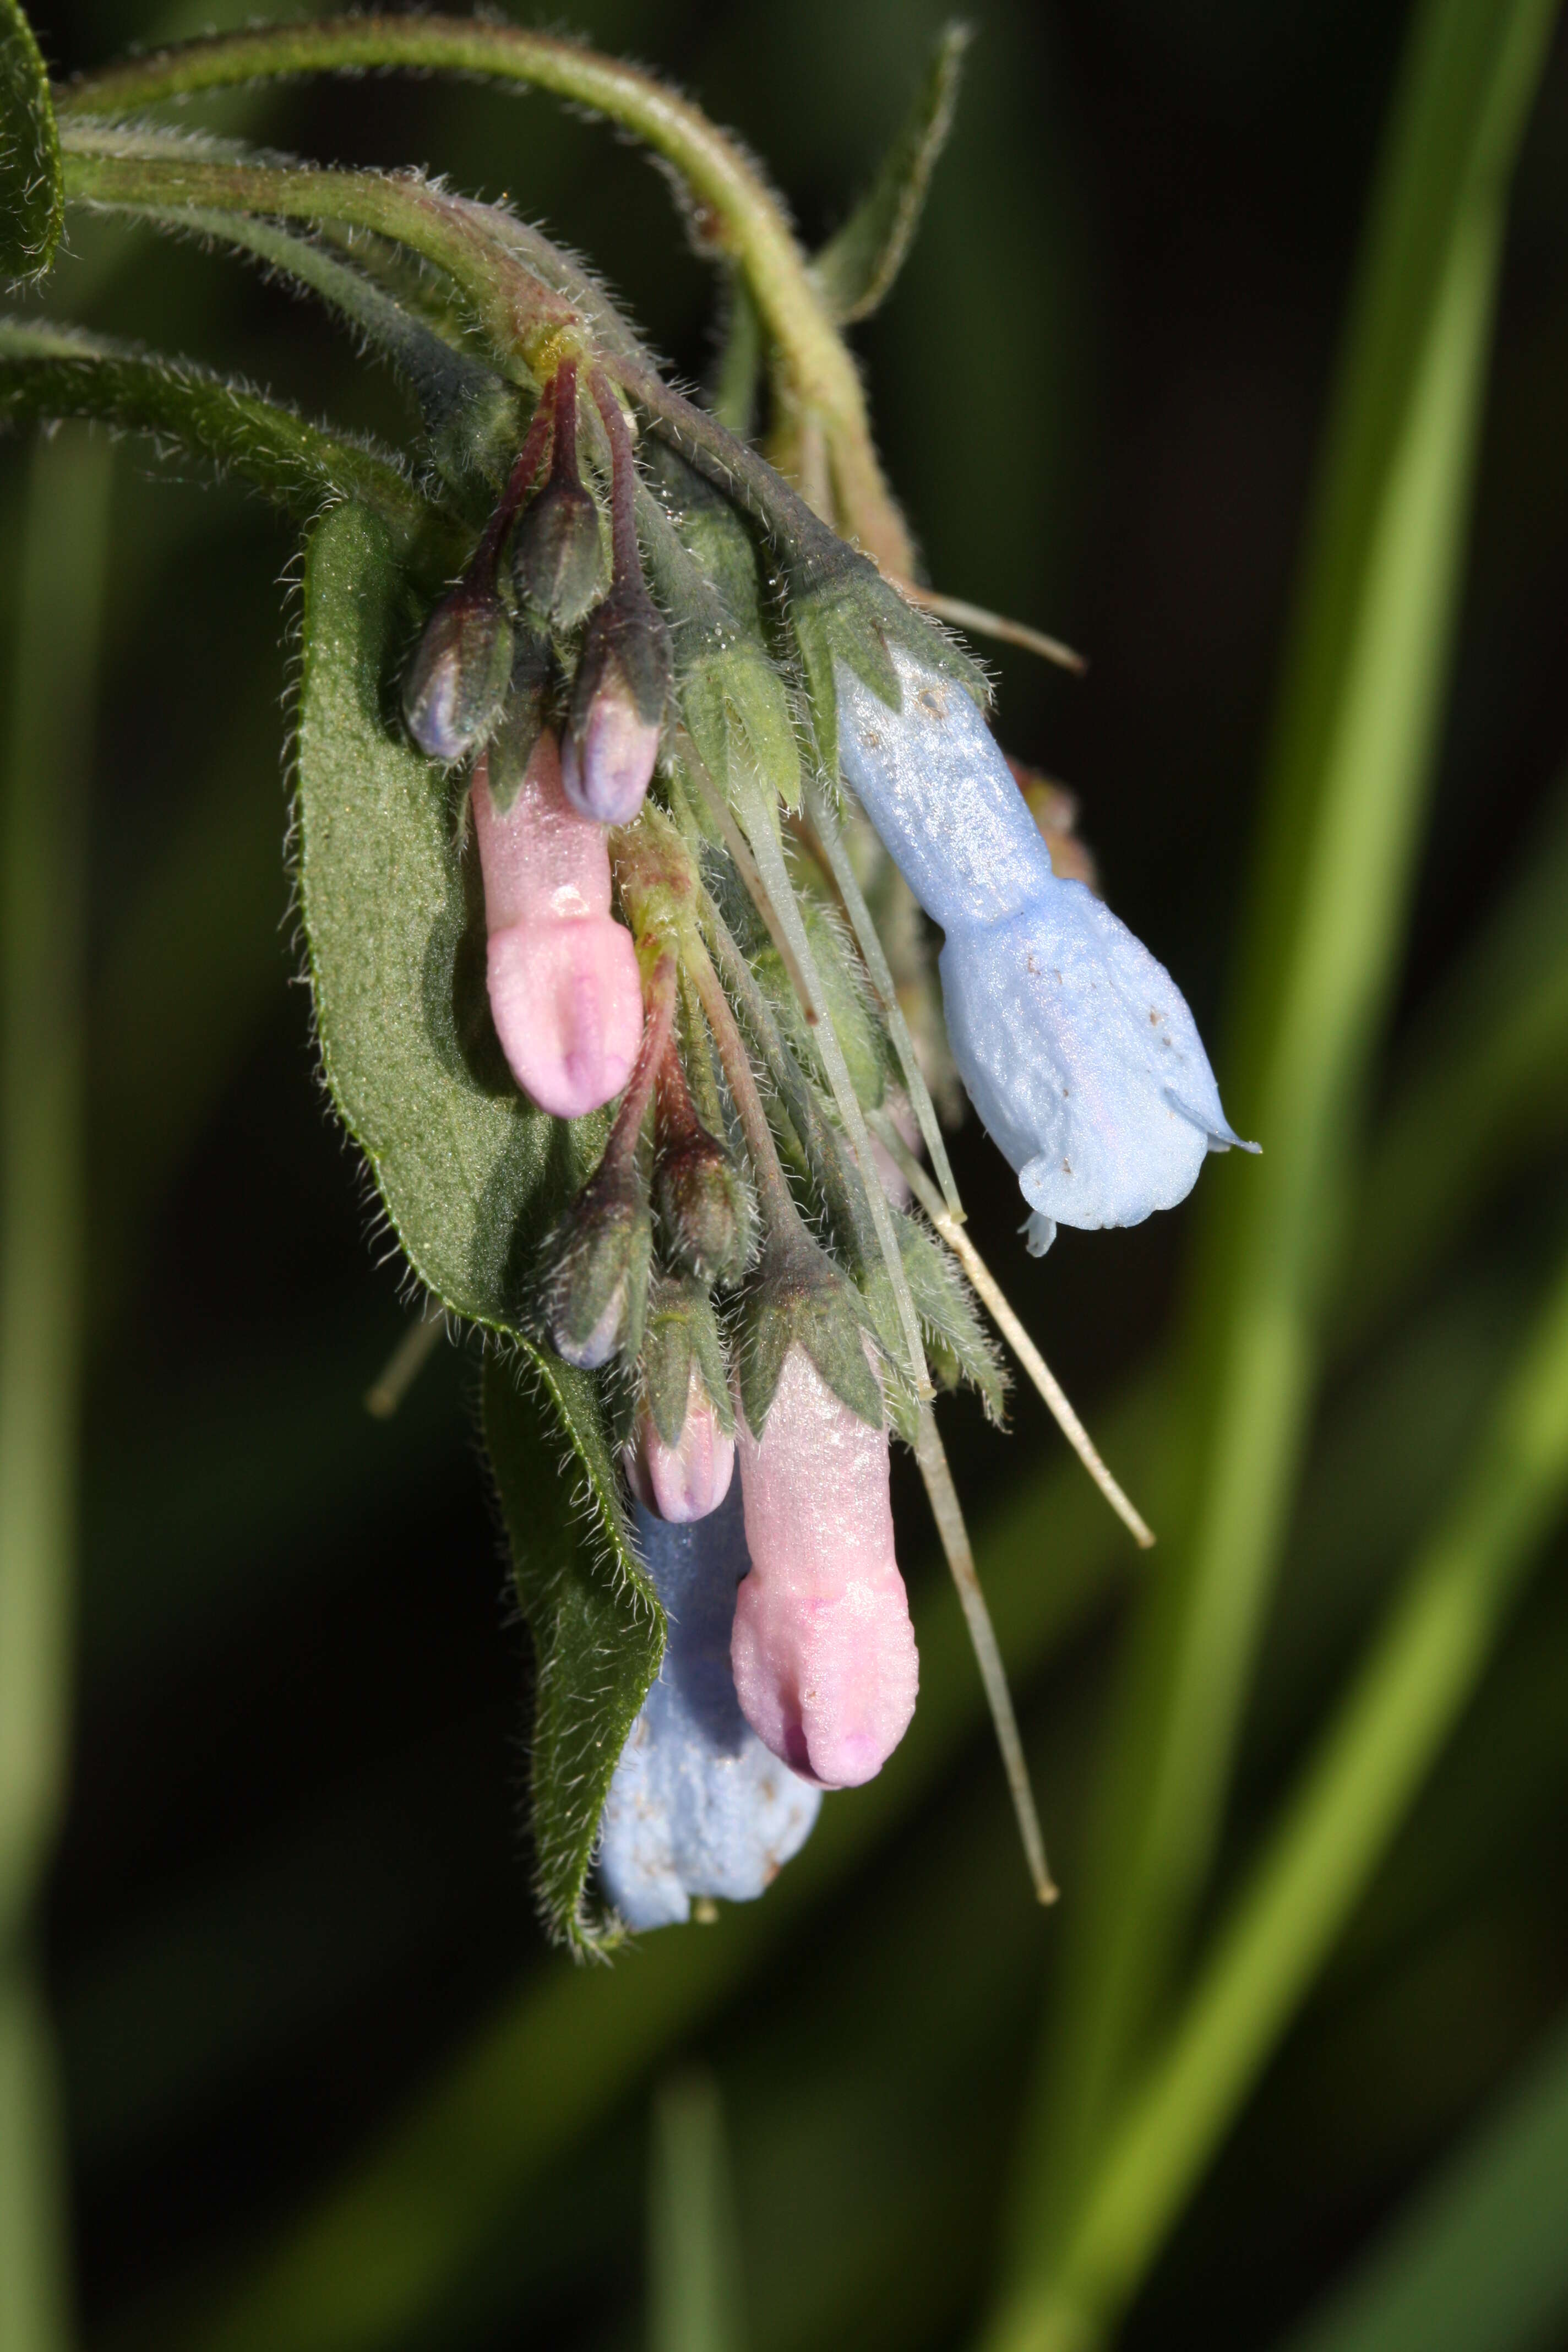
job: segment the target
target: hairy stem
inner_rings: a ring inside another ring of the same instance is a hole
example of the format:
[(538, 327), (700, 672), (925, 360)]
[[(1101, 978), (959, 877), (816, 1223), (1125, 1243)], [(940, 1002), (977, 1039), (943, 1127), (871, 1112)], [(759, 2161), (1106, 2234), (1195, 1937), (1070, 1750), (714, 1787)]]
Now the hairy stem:
[(739, 147), (689, 101), (631, 67), (551, 36), (491, 23), (411, 16), (358, 17), (255, 29), (192, 41), (125, 62), (79, 81), (57, 95), (62, 117), (116, 114), (165, 100), (272, 77), (394, 68), (479, 74), (538, 87), (600, 113), (643, 140), (677, 170), (698, 203), (704, 243), (730, 257), (742, 272), (775, 353), (785, 407), (819, 425), (827, 438), (834, 489), (845, 526), (881, 562), (905, 576), (913, 568), (908, 534), (880, 473), (856, 366), (822, 301), (782, 206)]

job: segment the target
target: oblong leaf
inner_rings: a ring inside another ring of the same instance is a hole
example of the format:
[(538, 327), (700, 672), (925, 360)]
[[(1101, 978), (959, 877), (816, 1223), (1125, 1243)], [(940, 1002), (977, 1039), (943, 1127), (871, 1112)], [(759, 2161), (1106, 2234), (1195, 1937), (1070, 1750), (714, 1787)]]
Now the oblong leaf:
[(300, 520), (312, 520), (331, 499), (359, 499), (407, 537), (438, 523), (438, 517), (392, 454), (316, 425), (243, 383), (228, 380), (191, 362), (149, 354), (128, 343), (0, 316), (0, 425), (76, 418), (99, 420), (192, 450), (220, 468), (242, 478)]
[[(552, 1927), (580, 1950), (605, 1939), (583, 1896), (605, 1793), (626, 1738), (662, 1656), (665, 1619), (626, 1534), (614, 1462), (592, 1380), (535, 1349), (521, 1331), (538, 1235), (600, 1154), (605, 1118), (558, 1122), (520, 1096), (489, 1023), (477, 858), (463, 859), (458, 814), (442, 773), (411, 747), (395, 715), (395, 664), (413, 630), (390, 530), (375, 515), (345, 504), (315, 529), (307, 561), (297, 760), (298, 877), (323, 1068), (336, 1107), (368, 1160), (386, 1216), (420, 1280), (458, 1315), (514, 1339), (536, 1374), (534, 1399), (523, 1395), (511, 1356), (491, 1361), (485, 1381), (485, 1428), (539, 1664), (531, 1797), (542, 1905)], [(554, 1423), (564, 1434), (581, 1475), (563, 1480)]]
[(963, 56), (972, 37), (971, 27), (956, 21), (942, 28), (913, 106), (883, 159), (871, 187), (847, 220), (813, 260), (810, 272), (827, 309), (840, 325), (866, 318), (880, 305), (895, 280), (916, 234), (932, 173), (951, 131)]
[(64, 188), (58, 132), (47, 72), (32, 28), (16, 0), (0, 0), (0, 278), (20, 282), (43, 277), (50, 266), (63, 226)]
[[(584, 1892), (605, 1797), (622, 1749), (661, 1662), (665, 1641), (664, 1612), (629, 1542), (592, 1381), (575, 1369), (528, 1349), (539, 1396), (526, 1394), (518, 1363), (494, 1352), (486, 1362), (483, 1391), (484, 1434), (511, 1550), (515, 1585), (533, 1639), (536, 1670), (531, 1746), (531, 1817), (541, 1906), (550, 1927), (580, 1952), (604, 1949), (617, 1931), (590, 1906)], [(541, 1408), (546, 1404), (571, 1447), (564, 1454)]]

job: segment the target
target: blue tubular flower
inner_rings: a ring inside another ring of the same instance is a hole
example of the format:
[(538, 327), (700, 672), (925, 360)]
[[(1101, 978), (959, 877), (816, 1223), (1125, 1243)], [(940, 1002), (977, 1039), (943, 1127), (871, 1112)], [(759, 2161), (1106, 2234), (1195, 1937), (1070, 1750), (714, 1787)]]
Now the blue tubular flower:
[(766, 1749), (741, 1715), (731, 1666), (731, 1643), (737, 1586), (749, 1569), (739, 1482), (734, 1481), (724, 1502), (708, 1517), (686, 1525), (665, 1522), (635, 1505), (637, 1543), (670, 1621), (665, 1660), (623, 1750), (602, 1815), (599, 1868), (606, 1891), (630, 1927), (645, 1929), (687, 1921), (692, 1897), (754, 1900), (805, 1842), (816, 1820), (822, 1792), (800, 1780)]
[(939, 963), (952, 1053), (978, 1116), (1016, 1171), (1030, 1210), (1029, 1246), (1037, 1255), (1049, 1246), (1058, 1222), (1087, 1228), (1135, 1223), (1187, 1195), (1207, 1151), (1245, 1145), (1226, 1123), (1211, 1068), (1187, 1005), (1167, 972), (1101, 901), (1079, 882), (1061, 879), (1003, 756), (970, 694), (892, 644), (889, 649), (903, 698), (896, 712), (841, 659), (835, 665), (842, 771), (916, 898), (946, 935)]

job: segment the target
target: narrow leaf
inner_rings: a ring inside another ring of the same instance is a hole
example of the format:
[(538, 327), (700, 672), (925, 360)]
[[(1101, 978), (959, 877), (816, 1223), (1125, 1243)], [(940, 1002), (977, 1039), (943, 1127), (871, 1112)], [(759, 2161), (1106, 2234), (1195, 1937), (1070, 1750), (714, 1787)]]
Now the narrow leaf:
[[(611, 1934), (584, 1897), (604, 1801), (622, 1748), (661, 1662), (665, 1637), (663, 1611), (628, 1541), (592, 1380), (578, 1370), (530, 1350), (540, 1397), (525, 1395), (517, 1366), (498, 1353), (489, 1358), (484, 1377), (484, 1432), (511, 1550), (515, 1582), (532, 1638), (536, 1662), (531, 1764), (532, 1825), (542, 1906), (552, 1929), (584, 1952), (605, 1946)], [(542, 1404), (570, 1441), (566, 1456), (547, 1431)]]
[(331, 499), (356, 498), (406, 537), (428, 527), (437, 518), (394, 456), (310, 423), (243, 383), (223, 378), (188, 361), (159, 358), (129, 345), (58, 328), (0, 318), (0, 425), (89, 417), (192, 451), (251, 484), (300, 520), (313, 519)]
[(33, 31), (17, 0), (0, 0), (0, 278), (18, 281), (41, 278), (51, 264), (63, 226), (64, 193), (58, 138), (47, 72)]
[(963, 58), (973, 34), (967, 26), (952, 22), (942, 31), (914, 104), (882, 162), (869, 192), (811, 265), (812, 275), (826, 308), (840, 325), (866, 318), (879, 307), (893, 285), (916, 234), (933, 170), (951, 131)]

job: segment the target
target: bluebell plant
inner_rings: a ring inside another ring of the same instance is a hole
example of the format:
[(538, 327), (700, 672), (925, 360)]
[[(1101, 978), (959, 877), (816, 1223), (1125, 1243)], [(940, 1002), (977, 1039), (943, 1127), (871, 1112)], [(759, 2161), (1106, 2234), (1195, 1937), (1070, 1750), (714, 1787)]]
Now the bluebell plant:
[[(87, 415), (200, 452), (284, 503), (308, 524), (296, 746), (296, 878), (325, 1079), (368, 1164), (414, 1283), (485, 1339), (483, 1426), (536, 1654), (532, 1813), (544, 1914), (579, 1951), (761, 1891), (808, 1835), (824, 1790), (864, 1783), (892, 1754), (915, 1712), (920, 1667), (888, 1500), (890, 1443), (912, 1445), (975, 1637), (1038, 1891), (1051, 1892), (1011, 1712), (932, 1408), (937, 1391), (968, 1384), (1000, 1419), (1005, 1382), (981, 1306), (1000, 1295), (967, 1236), (936, 1110), (949, 1066), (1018, 1177), (1036, 1250), (1059, 1224), (1126, 1225), (1184, 1197), (1208, 1151), (1237, 1144), (1178, 987), (1082, 879), (1065, 877), (992, 730), (987, 680), (940, 617), (878, 463), (844, 326), (895, 276), (948, 116), (962, 41), (945, 36), (889, 171), (831, 247), (809, 262), (754, 168), (690, 103), (584, 48), (487, 21), (349, 17), (196, 40), (38, 96), (41, 165), (59, 196), (247, 257), (331, 310), (407, 385), (417, 424), (401, 452), (333, 432), (205, 367), (18, 317), (0, 324), (0, 408), (12, 422)], [(673, 388), (595, 278), (535, 228), (417, 175), (329, 171), (162, 126), (160, 103), (259, 76), (404, 65), (539, 82), (648, 138), (677, 173), (726, 273), (733, 333), (710, 406)]]

